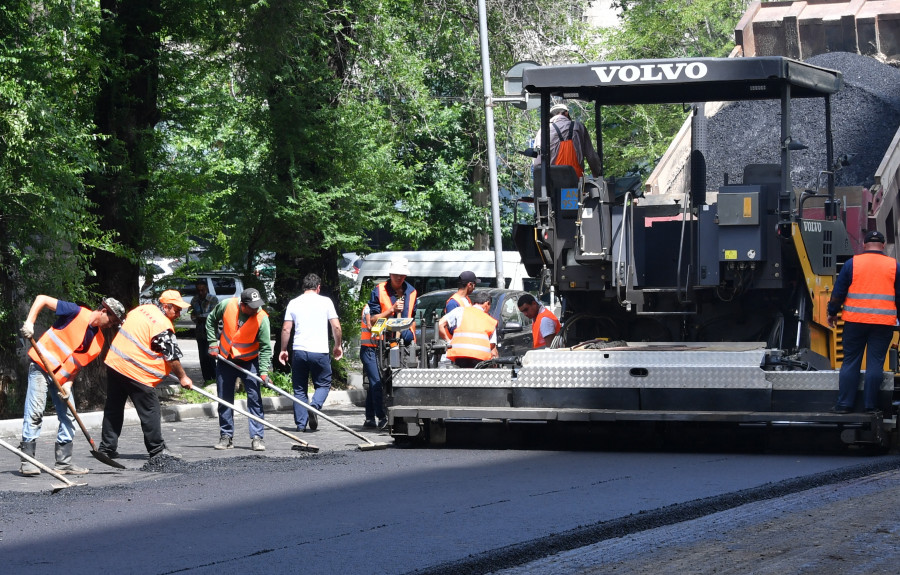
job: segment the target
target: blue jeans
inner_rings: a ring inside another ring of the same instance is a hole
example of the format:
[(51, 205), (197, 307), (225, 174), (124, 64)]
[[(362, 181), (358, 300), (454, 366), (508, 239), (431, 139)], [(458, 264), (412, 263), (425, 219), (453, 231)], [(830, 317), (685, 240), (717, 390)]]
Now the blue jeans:
[[(319, 410), (326, 400), (330, 389), (332, 378), (331, 359), (329, 353), (316, 353), (294, 350), (292, 356), (292, 362), (291, 366), (294, 397)], [(295, 402), (294, 407), (294, 417), (298, 432), (302, 431), (306, 426), (308, 419), (308, 410)], [(308, 398), (308, 383), (311, 376), (314, 387), (314, 392), (312, 398)]]
[(377, 367), (377, 348), (370, 346), (360, 346), (360, 358), (362, 362), (364, 372), (368, 379), (369, 383), (368, 391), (366, 395), (365, 410), (365, 420), (374, 420), (376, 417), (381, 420), (385, 419), (383, 400), (383, 390), (379, 371)]
[(893, 337), (894, 327), (890, 326), (850, 322), (844, 322), (843, 340), (844, 357), (839, 376), (839, 394), (836, 406), (840, 408), (853, 409), (859, 384), (859, 379), (862, 361), (865, 352), (867, 366), (866, 370), (863, 396), (865, 409), (878, 409), (878, 397), (883, 378), (883, 367), (887, 351)]
[[(35, 440), (40, 436), (43, 416), (45, 410), (48, 391), (54, 404), (59, 422), (57, 433), (57, 443), (64, 444), (73, 441), (74, 433), (74, 417), (68, 409), (66, 402), (60, 397), (58, 390), (48, 375), (41, 370), (34, 362), (30, 360), (27, 375), (28, 386), (25, 401), (22, 436), (22, 440), (26, 442)], [(70, 396), (74, 403), (74, 392)]]
[[(217, 394), (220, 399), (233, 404), (237, 377), (241, 377), (247, 394), (247, 410), (252, 414), (264, 420), (262, 401), (259, 382), (255, 379), (249, 377), (224, 362), (216, 361), (216, 374)], [(234, 432), (233, 410), (219, 403), (218, 410), (220, 434), (233, 437)], [(232, 359), (230, 361), (258, 376), (258, 358), (254, 359), (247, 361)], [(264, 425), (248, 417), (249, 431), (250, 437), (264, 437)]]

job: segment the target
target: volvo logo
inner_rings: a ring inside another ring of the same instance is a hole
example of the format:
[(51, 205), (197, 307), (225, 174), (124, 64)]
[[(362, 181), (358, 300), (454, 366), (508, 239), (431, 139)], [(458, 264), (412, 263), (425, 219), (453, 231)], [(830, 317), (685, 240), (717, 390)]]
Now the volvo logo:
[(701, 62), (686, 63), (668, 63), (660, 64), (597, 66), (592, 68), (602, 83), (611, 83), (615, 78), (624, 83), (676, 80), (683, 75), (691, 79), (699, 79), (705, 77), (708, 72), (707, 66)]
[(809, 232), (822, 233), (822, 222), (818, 221), (809, 221), (803, 220), (803, 229), (805, 232)]

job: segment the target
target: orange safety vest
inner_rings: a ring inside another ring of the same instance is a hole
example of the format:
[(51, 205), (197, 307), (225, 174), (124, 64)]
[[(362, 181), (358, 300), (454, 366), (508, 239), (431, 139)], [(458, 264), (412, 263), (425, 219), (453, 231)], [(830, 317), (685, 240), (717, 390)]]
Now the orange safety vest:
[[(382, 312), (392, 307), (393, 305), (391, 298), (387, 291), (387, 282), (383, 282), (377, 286), (378, 291), (379, 301)], [(404, 318), (412, 318), (412, 312), (415, 308), (415, 304), (417, 296), (417, 292), (414, 288), (410, 294), (410, 299), (404, 303), (404, 308), (399, 317)]]
[(219, 341), (219, 349), (225, 358), (247, 361), (258, 357), (260, 344), (258, 340), (259, 324), (261, 319), (268, 317), (265, 310), (260, 309), (256, 315), (249, 317), (242, 325), (238, 326), (239, 310), (239, 303), (237, 298), (231, 298), (227, 304), (223, 316), (223, 328)]
[(447, 301), (444, 308), (445, 312), (450, 301), (456, 301), (460, 307), (467, 307), (471, 306), (471, 302), (469, 298), (461, 296), (457, 293), (454, 293)]
[(450, 348), (447, 352), (447, 357), (452, 360), (458, 357), (470, 358), (483, 361), (492, 358), (490, 338), (496, 328), (498, 322), (478, 306), (463, 308), (462, 317), (453, 335)]
[(360, 345), (364, 347), (377, 347), (376, 343), (377, 339), (372, 336), (369, 324), (366, 321), (366, 317), (370, 311), (367, 304), (363, 309), (361, 316), (360, 333)]
[[(87, 350), (81, 350), (86, 333), (89, 327), (89, 318), (92, 312), (86, 308), (81, 308), (77, 316), (61, 330), (50, 327), (35, 344), (62, 384), (73, 381), (79, 370), (92, 361), (100, 354), (105, 340), (100, 330), (94, 336)], [(31, 348), (27, 354), (42, 371), (46, 370), (35, 349)]]
[(152, 338), (166, 330), (175, 331), (171, 322), (155, 304), (144, 304), (130, 311), (112, 342), (105, 362), (108, 367), (137, 382), (155, 388), (162, 379), (168, 375), (170, 368), (163, 355), (150, 348)]
[(543, 318), (548, 318), (552, 319), (555, 325), (555, 332), (559, 332), (561, 325), (557, 317), (548, 309), (544, 307), (537, 315), (532, 325), (533, 343), (534, 348), (542, 347), (546, 345), (546, 341), (541, 333), (540, 327)]
[(863, 253), (853, 257), (853, 273), (850, 287), (843, 306), (842, 320), (849, 322), (894, 326), (897, 322), (897, 314), (895, 296), (895, 284), (897, 263), (893, 258), (879, 253)]
[(557, 132), (559, 145), (557, 155), (555, 159), (552, 163), (554, 165), (569, 165), (574, 168), (578, 177), (582, 178), (584, 170), (583, 167), (578, 161), (577, 152), (574, 145), (573, 135), (575, 123), (574, 121), (570, 121), (568, 136), (565, 140), (561, 131), (555, 123), (551, 124)]

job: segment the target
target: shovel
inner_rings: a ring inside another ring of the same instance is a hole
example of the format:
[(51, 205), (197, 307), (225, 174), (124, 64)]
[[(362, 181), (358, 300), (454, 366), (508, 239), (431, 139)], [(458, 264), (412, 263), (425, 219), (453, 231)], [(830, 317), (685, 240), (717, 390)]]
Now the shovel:
[[(91, 447), (91, 454), (98, 460), (105, 464), (118, 469), (126, 469), (126, 467), (107, 456), (97, 450), (94, 442), (76, 411), (74, 406), (68, 395), (58, 380), (54, 372), (49, 363), (39, 350), (33, 337), (28, 338), (32, 347), (35, 351), (40, 359), (46, 371), (50, 376), (57, 388), (60, 395), (66, 403), (69, 410), (85, 436)], [(58, 417), (65, 417), (65, 414), (58, 414)]]
[(76, 483), (71, 481), (51, 468), (8, 443), (0, 439), (0, 445), (10, 451), (16, 454), (21, 458), (31, 463), (64, 483), (63, 485), (51, 485), (53, 494), (63, 489), (74, 486), (79, 486), (88, 485), (85, 483)]
[(270, 389), (288, 398), (344, 430), (365, 441), (365, 444), (358, 444), (357, 448), (363, 451), (386, 449), (390, 444), (382, 442), (378, 443), (374, 442), (362, 435), (321, 412), (310, 405), (298, 399), (291, 394), (266, 381), (249, 371), (240, 367), (229, 360), (219, 357), (218, 360), (224, 362), (263, 384)]
[(267, 421), (237, 407), (230, 403), (223, 400), (215, 395), (209, 393), (201, 388), (194, 386), (192, 390), (216, 402), (226, 406), (243, 415), (285, 436), (298, 443), (291, 448), (298, 451), (305, 451), (315, 453), (319, 452), (319, 447), (312, 445), (272, 424)]

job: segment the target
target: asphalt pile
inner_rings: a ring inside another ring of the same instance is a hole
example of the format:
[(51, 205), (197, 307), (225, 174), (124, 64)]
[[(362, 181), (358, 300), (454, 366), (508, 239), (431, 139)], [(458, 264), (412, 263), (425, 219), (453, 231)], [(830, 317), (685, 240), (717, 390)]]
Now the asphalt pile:
[[(900, 71), (873, 58), (851, 53), (834, 52), (814, 56), (805, 61), (810, 64), (843, 72), (844, 87), (832, 98), (832, 122), (835, 162), (848, 161), (835, 174), (835, 186), (870, 186), (874, 184), (874, 175), (900, 124)], [(726, 173), (731, 184), (741, 183), (744, 165), (758, 163), (780, 163), (780, 103), (776, 101), (732, 102), (709, 120), (708, 133), (707, 181), (709, 189), (717, 189), (723, 182)], [(791, 102), (791, 126), (793, 139), (807, 145), (808, 149), (791, 153), (791, 179), (796, 188), (815, 189), (820, 171), (827, 169), (825, 141), (824, 102), (820, 99), (798, 99)], [(828, 182), (823, 175), (820, 185), (825, 186)]]

